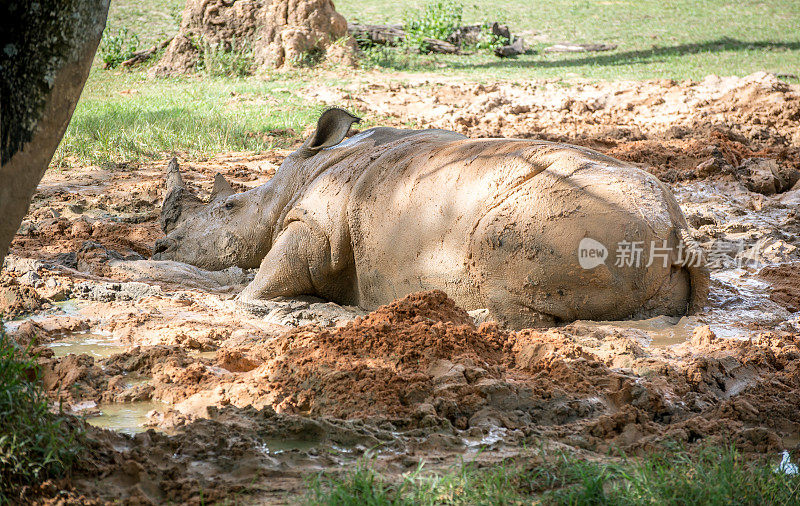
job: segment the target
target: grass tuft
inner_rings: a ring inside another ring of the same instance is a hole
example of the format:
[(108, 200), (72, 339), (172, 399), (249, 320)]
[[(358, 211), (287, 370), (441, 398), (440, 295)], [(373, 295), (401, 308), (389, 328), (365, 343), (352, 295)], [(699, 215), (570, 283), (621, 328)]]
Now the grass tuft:
[(64, 416), (51, 413), (41, 383), (41, 373), (35, 359), (19, 348), (4, 332), (0, 321), (0, 421), (0, 504), (14, 499), (15, 492), (22, 486), (36, 484), (47, 478), (63, 475), (73, 462), (79, 450), (78, 434), (67, 424)]
[(117, 67), (124, 61), (130, 58), (138, 48), (139, 44), (139, 38), (137, 34), (131, 31), (125, 26), (114, 32), (108, 29), (104, 31), (98, 52), (100, 57), (104, 64), (104, 68), (109, 69), (113, 69)]
[(238, 43), (234, 37), (229, 46), (222, 44), (211, 44), (203, 40), (200, 44), (200, 60), (198, 64), (198, 70), (209, 76), (216, 77), (228, 77), (241, 78), (252, 74), (254, 69), (254, 57), (252, 45), (248, 40)]
[(405, 14), (404, 23), (404, 29), (406, 34), (405, 43), (409, 48), (424, 53), (430, 52), (426, 39), (430, 38), (442, 40), (446, 40), (452, 33), (462, 25), (463, 11), (463, 5), (453, 0), (434, 0), (424, 5), (421, 9), (411, 10)]
[(306, 68), (312, 68), (318, 66), (324, 61), (326, 53), (324, 49), (318, 46), (314, 46), (293, 59), (292, 63), (295, 67)]
[(592, 462), (563, 453), (529, 459), (520, 458), (481, 468), (473, 464), (463, 465), (446, 473), (423, 473), (421, 467), (396, 481), (388, 480), (363, 461), (353, 470), (341, 475), (319, 475), (311, 481), (306, 499), (309, 504), (344, 505), (417, 505), (516, 504), (536, 503), (558, 505), (658, 505), (797, 504), (800, 499), (800, 477), (775, 471), (775, 465), (767, 460), (748, 461), (732, 446), (705, 446), (692, 451), (672, 446), (638, 459), (626, 459), (612, 463)]

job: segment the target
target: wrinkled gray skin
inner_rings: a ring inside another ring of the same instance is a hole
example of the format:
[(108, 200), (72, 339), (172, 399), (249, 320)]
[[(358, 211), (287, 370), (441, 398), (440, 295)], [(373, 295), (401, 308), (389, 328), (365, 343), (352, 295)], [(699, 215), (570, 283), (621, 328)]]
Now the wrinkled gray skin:
[[(213, 270), (235, 265), (260, 271), (237, 299), (243, 307), (257, 307), (262, 300), (280, 296), (314, 295), (339, 303), (373, 308), (418, 290), (441, 289), (467, 310), (487, 307), (492, 318), (511, 328), (551, 325), (577, 319), (617, 319), (658, 314), (679, 315), (702, 305), (707, 295), (708, 273), (703, 269), (684, 265), (677, 257), (678, 247), (689, 248), (686, 222), (671, 192), (653, 176), (635, 167), (584, 148), (541, 141), (497, 139), (472, 140), (451, 131), (374, 128), (342, 141), (356, 118), (337, 108), (322, 114), (315, 132), (299, 150), (289, 155), (269, 183), (239, 194), (218, 174), (208, 205), (184, 188), (175, 162), (168, 175), (169, 192), (162, 213), (162, 225), (169, 236), (156, 242), (154, 259), (176, 260)], [(666, 263), (659, 258), (648, 267), (615, 266), (614, 252), (621, 241), (664, 242), (674, 250)], [(610, 259), (590, 270), (579, 267), (578, 243), (587, 236), (609, 246)]]

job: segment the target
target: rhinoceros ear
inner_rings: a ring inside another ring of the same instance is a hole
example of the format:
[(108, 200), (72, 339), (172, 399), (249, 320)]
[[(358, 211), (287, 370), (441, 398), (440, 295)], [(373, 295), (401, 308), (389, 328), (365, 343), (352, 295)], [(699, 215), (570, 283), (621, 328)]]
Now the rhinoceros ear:
[(333, 146), (341, 142), (345, 137), (353, 123), (359, 123), (361, 119), (340, 108), (331, 108), (322, 113), (318, 121), (316, 129), (309, 139), (305, 142), (299, 151), (301, 156), (306, 157), (312, 156), (322, 149)]
[(212, 202), (218, 199), (227, 197), (234, 194), (235, 192), (231, 185), (224, 177), (221, 173), (217, 173), (215, 177), (214, 183), (211, 192), (210, 201)]
[(185, 187), (181, 176), (177, 158), (173, 157), (168, 164), (167, 168), (166, 177), (166, 183), (167, 193), (171, 192), (173, 189)]
[(161, 212), (160, 219), (160, 224), (163, 231), (168, 234), (182, 221), (186, 219), (192, 214), (198, 211), (203, 206), (203, 202), (185, 186), (181, 176), (177, 159), (173, 158), (169, 163), (167, 167), (166, 180), (166, 193)]

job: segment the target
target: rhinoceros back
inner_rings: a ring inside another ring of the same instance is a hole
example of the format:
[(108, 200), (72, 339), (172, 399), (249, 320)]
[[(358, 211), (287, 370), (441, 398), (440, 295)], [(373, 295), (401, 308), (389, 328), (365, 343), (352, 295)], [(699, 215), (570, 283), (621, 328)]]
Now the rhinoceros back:
[(655, 178), (639, 169), (587, 149), (548, 142), (498, 139), (472, 140), (432, 132), (391, 142), (360, 176), (351, 192), (347, 211), (359, 303), (369, 309), (418, 290), (442, 289), (466, 309), (488, 308), (494, 318), (515, 328), (583, 318), (622, 318), (630, 315), (654, 299), (667, 306), (662, 313), (684, 313), (690, 294), (689, 276), (672, 265), (641, 268), (618, 268), (608, 262), (587, 271), (578, 263), (578, 244), (583, 237), (591, 237), (611, 248), (623, 241), (665, 241), (677, 246), (676, 226), (686, 226), (673, 198)]

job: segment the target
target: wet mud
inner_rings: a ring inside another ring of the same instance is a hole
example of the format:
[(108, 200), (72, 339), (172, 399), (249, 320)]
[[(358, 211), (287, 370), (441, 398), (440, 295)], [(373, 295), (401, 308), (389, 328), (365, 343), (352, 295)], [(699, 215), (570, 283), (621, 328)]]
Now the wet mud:
[[(368, 455), (386, 473), (403, 473), (424, 461), (430, 469), (444, 468), (464, 459), (495, 462), (535, 446), (566, 448), (591, 458), (603, 458), (614, 449), (636, 456), (669, 440), (686, 445), (733, 441), (745, 453), (775, 455), (800, 452), (800, 256), (797, 246), (800, 224), (795, 210), (800, 194), (792, 181), (798, 168), (798, 89), (766, 75), (743, 78), (710, 78), (698, 83), (523, 84), (379, 83), (318, 93), (317, 100), (354, 105), (371, 114), (484, 136), (538, 137), (578, 143), (643, 165), (671, 185), (690, 224), (693, 239), (708, 252), (712, 275), (709, 303), (700, 313), (686, 317), (612, 322), (580, 321), (550, 329), (507, 331), (457, 307), (442, 291), (413, 294), (370, 313), (310, 298), (276, 300), (260, 315), (238, 312), (232, 299), (254, 274), (237, 268), (214, 273), (176, 263), (150, 260), (151, 246), (160, 233), (157, 223), (165, 161), (107, 169), (91, 167), (46, 175), (0, 275), (0, 296), (11, 337), (37, 354), (48, 396), (87, 427), (88, 445), (71, 476), (22, 491), (25, 501), (85, 504), (119, 501), (126, 503), (289, 502), (305, 490), (306, 476), (324, 470), (336, 470)], [(204, 161), (181, 161), (186, 182), (205, 195), (219, 171), (240, 190), (267, 181), (286, 152), (259, 156), (228, 154)]]

